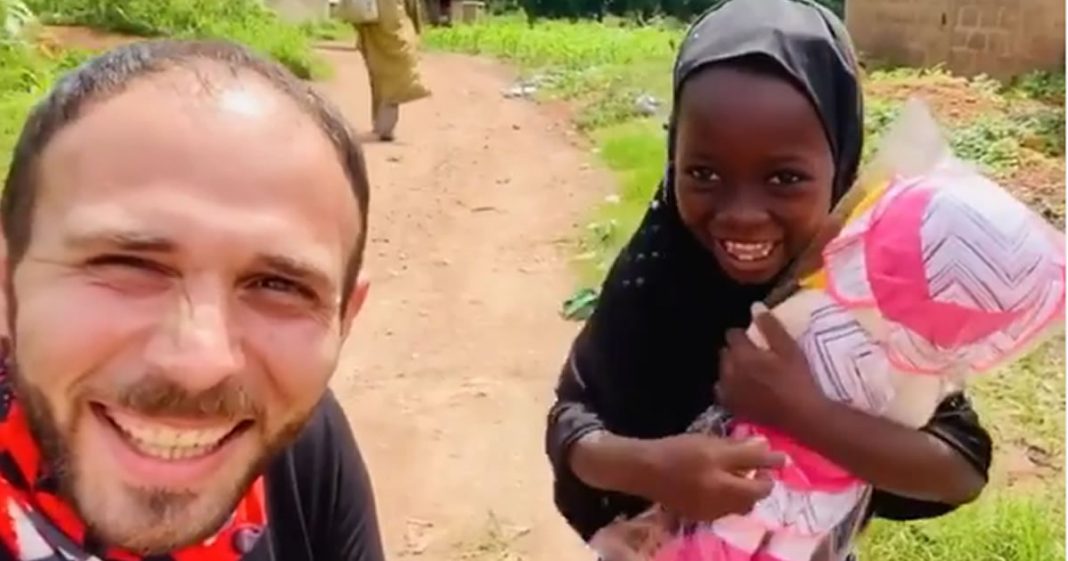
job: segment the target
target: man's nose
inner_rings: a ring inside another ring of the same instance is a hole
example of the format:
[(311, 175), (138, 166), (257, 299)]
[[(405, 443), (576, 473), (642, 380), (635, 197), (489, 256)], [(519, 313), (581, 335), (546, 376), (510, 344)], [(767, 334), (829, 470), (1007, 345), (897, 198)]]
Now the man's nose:
[(220, 283), (198, 282), (183, 283), (183, 292), (179, 294), (149, 344), (146, 352), (148, 364), (160, 375), (167, 376), (192, 392), (210, 389), (224, 380), (241, 372), (245, 366), (245, 359), (233, 324), (229, 291)]

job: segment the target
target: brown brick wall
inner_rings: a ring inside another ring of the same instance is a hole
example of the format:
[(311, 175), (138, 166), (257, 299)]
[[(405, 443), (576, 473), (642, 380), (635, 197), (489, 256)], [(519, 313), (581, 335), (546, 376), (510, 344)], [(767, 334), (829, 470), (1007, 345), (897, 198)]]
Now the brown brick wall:
[(982, 73), (1001, 78), (1007, 78), (1030, 70), (1063, 68), (1065, 60), (1065, 0), (846, 0), (847, 24), (858, 48), (864, 56), (892, 63), (920, 66), (930, 66), (941, 63), (956, 73), (971, 75)]

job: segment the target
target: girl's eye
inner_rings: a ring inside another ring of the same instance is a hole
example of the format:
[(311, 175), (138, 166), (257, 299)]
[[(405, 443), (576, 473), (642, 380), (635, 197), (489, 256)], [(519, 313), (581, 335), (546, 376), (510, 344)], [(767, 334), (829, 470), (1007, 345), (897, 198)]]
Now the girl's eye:
[(712, 182), (719, 181), (720, 179), (719, 175), (713, 170), (710, 167), (691, 167), (687, 171), (687, 175), (698, 181), (707, 182)]
[(772, 175), (769, 181), (770, 184), (775, 185), (791, 185), (802, 182), (808, 179), (806, 176), (800, 173), (789, 171), (779, 171)]

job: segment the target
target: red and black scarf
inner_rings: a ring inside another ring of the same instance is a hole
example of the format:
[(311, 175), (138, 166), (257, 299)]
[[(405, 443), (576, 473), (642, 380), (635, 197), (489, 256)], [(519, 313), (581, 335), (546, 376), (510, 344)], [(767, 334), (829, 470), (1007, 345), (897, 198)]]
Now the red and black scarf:
[[(90, 561), (141, 561), (144, 557), (100, 543), (86, 531), (86, 527), (73, 508), (58, 495), (56, 482), (42, 463), (37, 444), (31, 434), (24, 410), (11, 390), (6, 367), (0, 363), (0, 545), (20, 561), (65, 561), (71, 559)], [(262, 478), (255, 481), (246, 496), (242, 498), (229, 522), (213, 537), (199, 544), (161, 556), (151, 556), (152, 561), (238, 561), (251, 549), (265, 528), (266, 518)]]

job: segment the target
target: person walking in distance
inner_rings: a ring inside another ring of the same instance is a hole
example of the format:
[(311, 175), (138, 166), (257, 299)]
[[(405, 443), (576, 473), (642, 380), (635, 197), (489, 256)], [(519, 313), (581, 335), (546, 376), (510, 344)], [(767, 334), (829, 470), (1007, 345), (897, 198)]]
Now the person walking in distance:
[(351, 23), (357, 34), (357, 47), (363, 57), (368, 73), (371, 92), (371, 116), (374, 134), (382, 141), (392, 141), (399, 120), (400, 106), (430, 96), (431, 92), (424, 84), (418, 68), (418, 40), (424, 20), (422, 0), (340, 0), (339, 11), (340, 18)]

